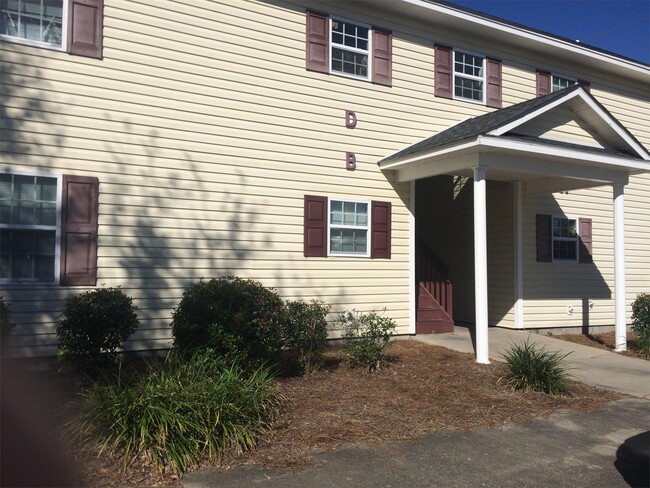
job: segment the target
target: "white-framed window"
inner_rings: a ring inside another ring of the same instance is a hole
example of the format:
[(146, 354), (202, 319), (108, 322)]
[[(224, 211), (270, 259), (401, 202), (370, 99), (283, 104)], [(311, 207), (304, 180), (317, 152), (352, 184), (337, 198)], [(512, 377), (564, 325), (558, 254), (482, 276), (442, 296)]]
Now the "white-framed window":
[(552, 223), (552, 251), (553, 261), (560, 261), (577, 262), (579, 255), (578, 247), (579, 243), (578, 224), (578, 219), (569, 217), (559, 217), (553, 216)]
[(453, 50), (454, 80), (454, 98), (466, 100), (479, 103), (483, 103), (485, 99), (485, 56), (460, 50)]
[(370, 251), (369, 241), (370, 229), (369, 215), (370, 211), (370, 202), (366, 201), (329, 199), (329, 206), (328, 210), (329, 222), (328, 254), (344, 256), (370, 256)]
[(552, 74), (552, 93), (569, 87), (574, 85), (578, 83), (578, 79), (563, 76), (555, 74)]
[(371, 57), (372, 30), (371, 26), (338, 18), (330, 18), (330, 73), (368, 80), (371, 79)]
[(41, 47), (45, 47), (62, 50), (66, 48), (66, 40), (68, 8), (68, 0), (0, 0), (0, 38), (7, 40)]
[(61, 213), (61, 176), (37, 173), (6, 173), (0, 173), (0, 282), (29, 282), (58, 283), (59, 278)]

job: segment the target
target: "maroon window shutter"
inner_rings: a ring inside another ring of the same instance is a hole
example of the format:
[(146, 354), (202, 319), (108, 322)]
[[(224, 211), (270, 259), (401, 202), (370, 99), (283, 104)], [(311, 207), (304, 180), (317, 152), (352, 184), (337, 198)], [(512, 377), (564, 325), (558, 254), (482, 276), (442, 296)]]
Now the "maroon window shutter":
[(324, 14), (306, 11), (306, 25), (307, 29), (306, 36), (306, 68), (310, 70), (329, 73), (329, 17)]
[(537, 214), (537, 262), (552, 262), (552, 215)]
[(593, 263), (592, 250), (592, 219), (584, 218), (579, 218), (579, 263)]
[(99, 183), (98, 178), (63, 175), (62, 200), (61, 258), (60, 284), (65, 285), (95, 285), (97, 276), (97, 247), (98, 225), (98, 191)]
[(375, 83), (388, 86), (392, 86), (392, 32), (374, 28), (373, 29), (373, 76), (372, 81)]
[(68, 35), (68, 52), (72, 54), (96, 58), (102, 58), (103, 22), (103, 0), (69, 0)]
[(371, 258), (382, 258), (391, 259), (391, 202), (371, 201), (371, 216), (372, 220), (371, 225)]
[(435, 86), (435, 95), (440, 97), (451, 98), (453, 97), (453, 68), (452, 64), (453, 60), (453, 51), (451, 47), (439, 45), (435, 45), (435, 78), (434, 82)]
[(328, 217), (327, 219), (328, 205), (328, 201), (327, 197), (304, 195), (304, 257), (323, 257), (327, 256), (327, 240), (328, 236), (327, 227)]
[(537, 70), (536, 75), (536, 84), (537, 96), (541, 96), (549, 94), (552, 92), (552, 78), (551, 73)]
[(591, 83), (588, 81), (582, 80), (578, 80), (578, 84), (579, 84), (586, 90), (584, 91), (590, 92), (591, 87)]
[(486, 95), (486, 105), (489, 107), (498, 108), (502, 108), (502, 64), (501, 60), (486, 58), (486, 75), (487, 80)]

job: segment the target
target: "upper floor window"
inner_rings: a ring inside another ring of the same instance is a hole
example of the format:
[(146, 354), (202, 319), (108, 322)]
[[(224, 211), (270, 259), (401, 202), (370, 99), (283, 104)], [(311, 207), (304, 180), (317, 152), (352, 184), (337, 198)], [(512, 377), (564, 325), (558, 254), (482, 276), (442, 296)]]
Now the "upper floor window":
[(330, 23), (331, 47), (331, 71), (334, 72), (359, 77), (365, 79), (369, 79), (370, 48), (371, 40), (369, 27), (343, 20), (331, 18)]
[(575, 85), (578, 81), (574, 79), (553, 74), (552, 77), (552, 93), (569, 87)]
[(0, 0), (0, 35), (36, 44), (60, 48), (65, 47), (67, 0)]
[(542, 96), (565, 89), (574, 85), (579, 84), (588, 92), (590, 89), (590, 83), (587, 81), (578, 79), (541, 70), (536, 70), (536, 90), (538, 96)]
[(454, 50), (454, 98), (459, 98), (479, 102), (483, 102), (484, 98), (485, 70), (485, 58), (480, 56), (460, 51)]
[(457, 49), (436, 43), (434, 53), (435, 76), (434, 80), (436, 96), (452, 99), (463, 100), (484, 104), (489, 107), (502, 108), (502, 64), (501, 60), (486, 56)]
[(307, 35), (306, 50), (306, 66), (308, 70), (370, 81), (376, 84), (392, 86), (392, 32), (383, 29), (358, 22), (334, 18), (322, 13), (306, 11), (306, 31)]

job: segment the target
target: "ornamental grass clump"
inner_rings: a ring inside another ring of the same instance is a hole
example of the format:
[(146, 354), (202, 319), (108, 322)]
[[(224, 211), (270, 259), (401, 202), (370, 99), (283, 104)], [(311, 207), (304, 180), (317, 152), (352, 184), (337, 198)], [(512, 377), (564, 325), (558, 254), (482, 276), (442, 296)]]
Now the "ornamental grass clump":
[(200, 351), (188, 357), (171, 352), (163, 364), (150, 362), (145, 373), (130, 380), (117, 380), (107, 385), (95, 385), (83, 393), (82, 419), (72, 424), (73, 430), (70, 438), (99, 446), (100, 453), (106, 450), (124, 453), (125, 466), (134, 458), (144, 456), (152, 460), (161, 471), (169, 467), (182, 474), (202, 460), (216, 460), (226, 450), (240, 452), (254, 447), (260, 436), (269, 430), (279, 411), (281, 398), (271, 383), (272, 378), (268, 369), (260, 368), (249, 372), (236, 362), (227, 363), (210, 351)]
[(508, 385), (515, 389), (538, 391), (550, 394), (558, 394), (568, 391), (571, 376), (567, 373), (566, 358), (570, 353), (563, 354), (559, 352), (552, 352), (525, 341), (520, 344), (513, 344), (503, 355), (509, 370), (505, 378)]

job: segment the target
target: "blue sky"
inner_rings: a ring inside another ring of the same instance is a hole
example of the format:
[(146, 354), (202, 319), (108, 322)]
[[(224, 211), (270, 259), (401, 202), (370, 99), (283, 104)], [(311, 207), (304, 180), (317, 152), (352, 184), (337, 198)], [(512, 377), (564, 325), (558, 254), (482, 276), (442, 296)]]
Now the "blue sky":
[(564, 37), (586, 43), (645, 63), (650, 65), (650, 0), (448, 0), (452, 3)]

